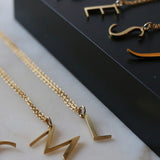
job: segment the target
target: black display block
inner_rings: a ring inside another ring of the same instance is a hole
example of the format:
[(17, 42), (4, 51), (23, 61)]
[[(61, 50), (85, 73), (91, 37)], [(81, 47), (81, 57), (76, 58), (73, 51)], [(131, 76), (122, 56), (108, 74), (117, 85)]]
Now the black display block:
[(139, 137), (153, 150), (160, 156), (160, 126), (159, 128), (160, 120), (160, 59), (139, 59), (130, 55), (126, 51), (127, 47), (138, 52), (160, 52), (160, 31), (146, 32), (144, 38), (140, 40), (135, 32), (120, 39), (110, 39), (108, 35), (108, 29), (111, 24), (116, 23), (118, 24), (117, 31), (122, 31), (128, 27), (136, 25), (141, 26), (147, 22), (160, 23), (160, 1), (150, 3), (131, 7), (121, 7), (119, 16), (116, 15), (114, 10), (106, 10), (106, 15), (102, 17), (99, 12), (92, 12), (89, 20), (86, 19), (83, 8), (89, 6), (114, 3), (113, 0), (96, 0), (92, 1), (88, 0), (15, 0), (15, 18), (35, 37), (61, 62), (87, 87), (116, 115)]

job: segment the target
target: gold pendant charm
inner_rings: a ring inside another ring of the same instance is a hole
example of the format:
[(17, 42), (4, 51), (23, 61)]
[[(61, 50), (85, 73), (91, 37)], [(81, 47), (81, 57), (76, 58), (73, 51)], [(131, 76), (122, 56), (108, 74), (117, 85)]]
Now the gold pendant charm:
[(92, 122), (91, 121), (90, 117), (88, 116), (90, 115), (85, 115), (85, 120), (89, 129), (92, 136), (94, 140), (98, 140), (111, 139), (112, 137), (112, 135), (107, 135), (99, 136), (97, 135)]
[(156, 52), (158, 53), (138, 53), (133, 51), (129, 49), (126, 50), (130, 53), (130, 54), (140, 58), (156, 58), (160, 57), (160, 53)]
[(63, 155), (64, 160), (67, 160), (69, 156), (75, 147), (80, 137), (80, 136), (75, 137), (63, 143), (53, 147), (50, 147), (51, 142), (53, 137), (55, 127), (54, 129), (54, 126), (51, 127), (51, 128), (40, 136), (30, 144), (31, 147), (41, 139), (47, 135), (48, 135), (45, 148), (44, 153), (44, 154), (54, 151), (63, 147), (67, 145), (69, 145), (64, 154)]
[(16, 148), (16, 143), (8, 141), (0, 141), (0, 145), (8, 145), (12, 146)]
[(112, 29), (118, 25), (116, 24), (112, 24), (109, 28), (109, 34), (110, 36), (114, 36), (118, 37), (123, 36), (129, 33), (129, 32), (136, 31), (136, 30), (142, 32), (138, 35), (141, 37), (144, 36), (145, 28), (144, 26), (136, 26), (130, 27), (123, 31), (118, 33), (113, 32)]
[(115, 9), (116, 13), (119, 14), (120, 13), (118, 7), (119, 7), (122, 5), (118, 3), (112, 3), (114, 4), (107, 5), (93, 6), (89, 7), (85, 7), (84, 9), (86, 17), (89, 18), (89, 11), (98, 10), (100, 10), (101, 14), (104, 15), (104, 10), (107, 9)]
[(143, 37), (145, 33), (145, 31), (148, 31), (152, 29), (153, 30), (159, 30), (160, 28), (160, 24), (153, 24), (152, 22), (148, 22), (146, 23), (142, 26), (133, 26), (126, 29), (125, 30), (118, 33), (116, 31), (116, 33), (112, 31), (113, 28), (117, 26), (117, 24), (112, 24), (109, 28), (109, 35), (112, 36), (118, 37), (123, 36), (129, 33), (130, 32), (136, 31), (140, 31), (139, 37)]

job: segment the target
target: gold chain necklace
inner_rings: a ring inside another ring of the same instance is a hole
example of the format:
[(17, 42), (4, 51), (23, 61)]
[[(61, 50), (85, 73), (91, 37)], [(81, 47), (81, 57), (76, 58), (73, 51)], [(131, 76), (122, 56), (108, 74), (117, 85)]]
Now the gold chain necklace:
[(78, 107), (75, 103), (61, 88), (46, 75), (31, 59), (21, 50), (8, 38), (1, 32), (0, 33), (0, 37), (4, 42), (13, 52), (31, 71), (47, 85), (53, 91), (60, 97), (63, 101), (72, 111), (77, 113), (81, 118), (85, 119), (87, 125), (94, 140), (111, 139), (111, 138), (113, 136), (109, 135), (98, 136), (94, 128), (90, 118), (89, 115), (86, 115), (86, 108), (83, 106)]
[(156, 1), (154, 0), (118, 0), (114, 3), (109, 5), (106, 5), (94, 6), (86, 7), (84, 8), (85, 14), (88, 19), (89, 17), (89, 11), (97, 10), (101, 10), (100, 11), (103, 16), (105, 12), (104, 11), (104, 10), (109, 9), (115, 9), (116, 13), (119, 14), (120, 14), (120, 12), (118, 8), (124, 6), (124, 5), (129, 6), (141, 4)]
[[(51, 141), (52, 140), (55, 128), (53, 124), (52, 123), (51, 119), (43, 114), (31, 101), (29, 97), (25, 94), (23, 90), (21, 90), (11, 78), (6, 74), (4, 70), (0, 67), (0, 75), (7, 84), (23, 99), (27, 104), (33, 112), (40, 120), (44, 122), (48, 125), (49, 129), (35, 140), (31, 143), (30, 142), (30, 146), (32, 146), (36, 143), (41, 139), (47, 135), (48, 135), (46, 142), (46, 144), (45, 148), (44, 153), (48, 153), (54, 151), (67, 145), (69, 145), (64, 154), (63, 155), (64, 160), (66, 160), (71, 153), (74, 148), (76, 145), (80, 137), (80, 136), (75, 137), (63, 143), (53, 147), (50, 147)], [(10, 142), (2, 142), (2, 144), (8, 144), (14, 146), (14, 144)]]

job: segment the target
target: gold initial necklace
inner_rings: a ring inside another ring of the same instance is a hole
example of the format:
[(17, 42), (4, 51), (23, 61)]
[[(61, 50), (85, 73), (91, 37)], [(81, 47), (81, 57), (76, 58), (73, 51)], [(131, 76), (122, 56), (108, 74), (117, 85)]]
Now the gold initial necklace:
[(100, 140), (107, 139), (111, 139), (112, 137), (113, 136), (109, 135), (98, 136), (94, 128), (91, 120), (89, 116), (90, 115), (86, 115), (86, 108), (83, 106), (78, 107), (78, 106), (63, 90), (54, 82), (50, 79), (50, 77), (45, 74), (30, 58), (21, 50), (8, 38), (1, 32), (0, 33), (0, 37), (4, 42), (13, 52), (31, 71), (47, 85), (53, 91), (60, 97), (63, 101), (72, 111), (77, 113), (81, 118), (85, 120), (91, 134), (94, 140)]
[[(53, 124), (52, 123), (51, 118), (50, 118), (46, 116), (32, 103), (30, 99), (16, 84), (5, 72), (0, 66), (0, 75), (7, 84), (23, 99), (27, 104), (33, 112), (39, 119), (47, 124), (49, 129), (44, 133), (32, 142), (30, 144), (31, 147), (41, 139), (47, 135), (48, 135), (46, 142), (46, 144), (44, 152), (45, 154), (56, 150), (63, 147), (67, 145), (69, 145), (64, 154), (63, 155), (64, 160), (67, 160), (72, 151), (75, 147), (80, 137), (80, 136), (75, 137), (63, 143), (53, 147), (50, 147), (54, 132), (55, 128)], [(3, 144), (8, 144), (14, 146), (15, 146), (15, 144), (10, 142), (0, 142)]]
[(115, 9), (116, 13), (119, 14), (120, 14), (120, 12), (118, 8), (124, 6), (131, 6), (141, 4), (151, 2), (156, 0), (116, 0), (116, 2), (112, 4), (106, 5), (95, 6), (85, 7), (84, 9), (86, 17), (89, 18), (89, 11), (97, 10), (101, 10), (100, 11), (103, 16), (105, 14), (104, 10), (109, 9)]

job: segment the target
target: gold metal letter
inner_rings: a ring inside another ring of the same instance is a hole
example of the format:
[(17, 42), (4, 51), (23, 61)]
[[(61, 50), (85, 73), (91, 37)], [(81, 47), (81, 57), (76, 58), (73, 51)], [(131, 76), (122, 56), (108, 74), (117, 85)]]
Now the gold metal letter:
[(16, 143), (7, 141), (0, 141), (0, 145), (9, 145), (15, 147), (16, 147)]
[(106, 5), (97, 6), (85, 7), (84, 10), (87, 18), (89, 18), (89, 11), (92, 10), (100, 10), (101, 14), (104, 15), (104, 9), (110, 9), (114, 8), (117, 14), (119, 14), (120, 13), (118, 9), (119, 6), (120, 8), (120, 5), (115, 3), (114, 4)]
[(117, 37), (126, 35), (127, 34), (130, 32), (137, 30), (138, 30), (142, 33), (139, 34), (140, 37), (144, 36), (145, 31), (144, 26), (140, 27), (142, 26), (136, 26), (130, 27), (121, 32), (117, 33), (114, 33), (112, 30), (113, 28), (117, 26), (117, 24), (112, 24), (109, 28), (109, 35), (112, 36), (117, 36)]
[(64, 154), (63, 155), (64, 160), (68, 160), (67, 159), (76, 145), (80, 137), (80, 136), (75, 137), (63, 143), (53, 147), (50, 147), (51, 141), (53, 137), (54, 129), (55, 129), (54, 126), (52, 127), (47, 131), (40, 136), (29, 145), (32, 146), (41, 139), (45, 136), (48, 135), (46, 144), (44, 152), (44, 154), (54, 151), (63, 147), (67, 145), (69, 145)]
[(111, 139), (112, 137), (112, 135), (111, 135), (97, 136), (96, 132), (94, 128), (90, 118), (89, 115), (85, 115), (85, 120), (89, 129), (92, 136), (94, 140), (98, 140)]

